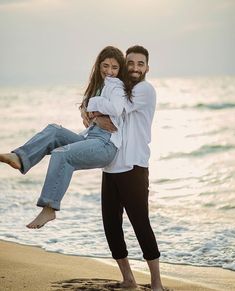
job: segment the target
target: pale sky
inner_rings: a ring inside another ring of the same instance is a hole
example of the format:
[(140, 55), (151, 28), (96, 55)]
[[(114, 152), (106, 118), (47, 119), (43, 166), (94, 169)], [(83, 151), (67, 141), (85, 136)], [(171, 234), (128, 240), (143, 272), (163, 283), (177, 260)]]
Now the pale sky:
[(137, 44), (145, 46), (150, 51), (150, 78), (167, 77), (235, 75), (235, 62), (234, 58), (235, 46), (235, 35), (234, 31), (235, 23), (235, 0), (95, 0), (0, 0), (0, 85), (31, 84), (59, 84), (83, 82), (87, 80), (96, 57), (100, 50), (107, 45), (115, 45), (125, 52), (129, 46)]

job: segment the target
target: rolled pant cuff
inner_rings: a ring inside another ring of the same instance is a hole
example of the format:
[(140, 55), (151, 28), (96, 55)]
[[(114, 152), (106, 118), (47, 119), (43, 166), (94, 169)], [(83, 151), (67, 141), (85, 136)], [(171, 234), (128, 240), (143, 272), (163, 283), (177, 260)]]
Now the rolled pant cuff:
[(160, 254), (161, 255), (159, 251), (158, 253), (155, 254), (157, 255), (149, 256), (144, 256), (146, 255), (143, 256), (146, 261), (150, 261), (160, 258)]
[(112, 255), (113, 259), (118, 260), (119, 259), (123, 259), (127, 257), (128, 256), (128, 252), (124, 253), (126, 254), (120, 255), (115, 255), (113, 252)]
[(29, 170), (31, 168), (31, 164), (30, 161), (25, 153), (22, 149), (19, 148), (12, 151), (12, 153), (14, 153), (20, 158), (21, 164), (21, 169), (18, 170), (23, 174), (26, 174)]
[(37, 206), (42, 207), (49, 207), (55, 210), (55, 211), (59, 211), (60, 209), (60, 203), (58, 202), (52, 201), (54, 200), (45, 199), (40, 197), (37, 202)]

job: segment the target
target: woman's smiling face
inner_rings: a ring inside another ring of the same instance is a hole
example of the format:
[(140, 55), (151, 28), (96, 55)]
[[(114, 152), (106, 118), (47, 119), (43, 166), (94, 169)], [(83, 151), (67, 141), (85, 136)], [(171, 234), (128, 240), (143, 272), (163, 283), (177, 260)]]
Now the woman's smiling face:
[(106, 58), (105, 60), (100, 63), (100, 73), (103, 79), (108, 76), (113, 77), (117, 77), (117, 76), (119, 72), (120, 66), (116, 59), (112, 58)]

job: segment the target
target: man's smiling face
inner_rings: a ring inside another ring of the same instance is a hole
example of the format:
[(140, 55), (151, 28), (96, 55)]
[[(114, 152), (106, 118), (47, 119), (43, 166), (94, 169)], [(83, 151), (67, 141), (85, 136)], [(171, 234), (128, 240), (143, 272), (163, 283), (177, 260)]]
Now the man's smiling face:
[(149, 67), (147, 63), (146, 56), (140, 53), (129, 53), (126, 58), (126, 63), (128, 74), (131, 80), (135, 82), (139, 82), (145, 79), (145, 76), (149, 69)]

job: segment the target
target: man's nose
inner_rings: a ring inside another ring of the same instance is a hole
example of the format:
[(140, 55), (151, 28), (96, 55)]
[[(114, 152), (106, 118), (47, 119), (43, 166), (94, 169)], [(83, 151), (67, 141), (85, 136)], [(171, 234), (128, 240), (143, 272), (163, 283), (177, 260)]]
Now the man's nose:
[(138, 66), (139, 65), (135, 64), (134, 63), (133, 68), (134, 71), (138, 71)]

